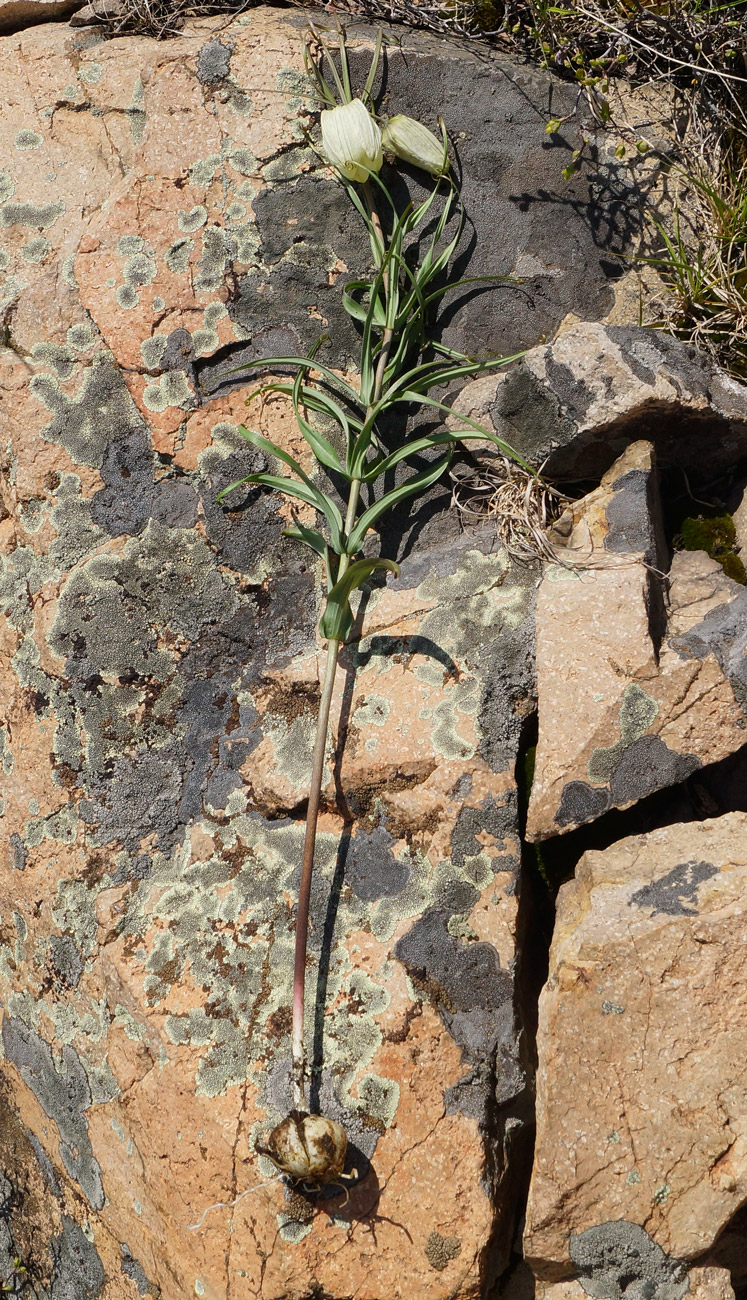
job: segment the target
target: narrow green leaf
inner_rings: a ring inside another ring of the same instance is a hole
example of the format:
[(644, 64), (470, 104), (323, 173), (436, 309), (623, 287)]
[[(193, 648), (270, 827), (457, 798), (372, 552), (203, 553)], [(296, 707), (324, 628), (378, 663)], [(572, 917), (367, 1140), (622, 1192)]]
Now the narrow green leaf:
[(343, 527), (342, 518), (334, 501), (310, 484), (279, 476), (263, 473), (249, 475), (229, 485), (218, 494), (218, 500), (221, 500), (236, 487), (246, 484), (265, 486), (312, 506), (324, 514), (330, 529), (332, 549), (339, 553), (343, 550), (342, 541)]
[[(325, 379), (333, 386), (344, 391), (346, 398), (356, 403), (360, 403), (360, 396), (358, 392), (327, 367), (315, 360), (311, 360), (307, 357), (289, 356), (291, 357), (264, 357), (257, 360), (222, 372), (221, 379), (227, 375), (251, 372), (261, 369), (269, 369), (278, 366), (295, 366), (300, 367), (304, 370), (312, 369), (324, 375)], [(214, 388), (206, 391), (210, 394), (216, 391), (219, 384)]]
[[(317, 460), (328, 468), (344, 475), (345, 471), (342, 466), (335, 450), (331, 443), (306, 419), (301, 410), (303, 386), (302, 381), (303, 372), (299, 369), (294, 382), (291, 397), (297, 423)], [(347, 421), (345, 421), (345, 430), (347, 435)]]
[(328, 594), (325, 609), (319, 624), (320, 635), (325, 639), (343, 641), (350, 635), (353, 622), (353, 617), (349, 599), (353, 591), (358, 588), (377, 570), (385, 569), (399, 576), (399, 566), (394, 562), (384, 558), (355, 560), (348, 568), (345, 574), (332, 588)]
[(329, 546), (325, 538), (316, 530), (301, 524), (297, 523), (283, 530), (283, 536), (302, 542), (323, 559), (325, 564), (326, 579), (328, 590), (334, 585), (334, 578), (331, 567)]
[(362, 546), (367, 530), (381, 515), (407, 497), (425, 490), (437, 480), (448, 466), (452, 458), (452, 454), (450, 450), (447, 455), (439, 460), (436, 464), (412, 476), (403, 484), (394, 489), (375, 502), (361, 515), (347, 541), (346, 552), (354, 555)]
[(312, 481), (297, 461), (274, 442), (253, 430), (248, 429), (245, 425), (239, 425), (239, 432), (243, 438), (256, 447), (279, 459), (291, 468), (300, 480), (309, 486), (313, 487)]
[(477, 422), (459, 412), (455, 412), (451, 406), (426, 396), (418, 395), (417, 399), (420, 403), (431, 407), (458, 419), (469, 427), (464, 430), (454, 430), (453, 432), (459, 441), (477, 437), (488, 440), (492, 443), (505, 455), (533, 476), (538, 476), (535, 468), (508, 444), (493, 432), (486, 429)]
[[(353, 297), (351, 291), (365, 291), (370, 294), (372, 287), (371, 282), (363, 280), (355, 280), (347, 283), (343, 291), (342, 299), (343, 305), (350, 316), (360, 321), (365, 321), (369, 307), (364, 306)], [(385, 310), (381, 303), (380, 299), (377, 299), (374, 317), (376, 325), (383, 327), (386, 322)]]
[(375, 46), (368, 75), (361, 96), (362, 101), (365, 103), (367, 99), (371, 99), (372, 91), (377, 71), (381, 53), (383, 37), (382, 31), (378, 29)]

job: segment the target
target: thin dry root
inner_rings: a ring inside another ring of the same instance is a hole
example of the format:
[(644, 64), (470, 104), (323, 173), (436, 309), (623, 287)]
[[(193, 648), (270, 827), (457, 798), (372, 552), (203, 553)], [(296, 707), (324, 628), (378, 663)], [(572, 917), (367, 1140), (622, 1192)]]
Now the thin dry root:
[(199, 1221), (193, 1225), (188, 1225), (188, 1231), (196, 1231), (201, 1228), (207, 1215), (212, 1211), (219, 1208), (227, 1208), (231, 1209), (237, 1205), (242, 1199), (252, 1193), (263, 1189), (271, 1185), (279, 1179), (273, 1179), (251, 1188), (246, 1189), (233, 1200), (227, 1203), (219, 1202), (213, 1204), (207, 1207), (203, 1213)]

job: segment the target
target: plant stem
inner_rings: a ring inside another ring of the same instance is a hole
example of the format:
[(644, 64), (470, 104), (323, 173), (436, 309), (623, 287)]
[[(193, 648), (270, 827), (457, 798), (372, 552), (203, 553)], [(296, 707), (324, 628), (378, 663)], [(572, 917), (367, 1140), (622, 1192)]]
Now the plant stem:
[[(306, 1111), (306, 1062), (304, 1044), (305, 988), (310, 900), (318, 820), (331, 701), (334, 688), (340, 645), (338, 640), (329, 640), (324, 677), (319, 707), (307, 812), (298, 905), (296, 919), (293, 998), (292, 1050), (291, 1079), (294, 1109)], [(377, 364), (371, 405), (367, 409), (365, 419), (369, 418), (372, 410), (380, 398), (393, 335), (393, 331), (388, 327), (383, 333), (380, 352)], [(361, 486), (359, 478), (351, 481), (344, 528), (346, 539), (354, 527)], [(370, 186), (368, 182), (363, 186), (374, 227), (384, 248), (384, 239), (380, 219)], [(343, 577), (350, 564), (351, 556), (344, 552), (339, 558), (337, 580)], [(386, 271), (383, 277), (384, 290), (388, 293), (389, 278)]]

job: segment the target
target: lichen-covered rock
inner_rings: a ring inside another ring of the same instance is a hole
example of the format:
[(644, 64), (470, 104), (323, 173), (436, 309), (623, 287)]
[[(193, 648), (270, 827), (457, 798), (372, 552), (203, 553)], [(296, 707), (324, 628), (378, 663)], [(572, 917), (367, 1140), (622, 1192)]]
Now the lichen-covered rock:
[(84, 1197), (64, 1178), (59, 1178), (39, 1139), (23, 1124), (8, 1101), (6, 1079), (0, 1104), (0, 1284), (3, 1294), (17, 1295), (34, 1300), (135, 1300), (139, 1295), (159, 1300), (161, 1290), (149, 1281), (135, 1254), (99, 1223), (94, 1243), (86, 1221)]
[(589, 1295), (617, 1297), (608, 1284), (616, 1269), (622, 1295), (634, 1266), (658, 1278), (656, 1293), (671, 1298), (687, 1289), (685, 1261), (704, 1260), (744, 1202), (747, 1189), (747, 1153), (744, 1141), (746, 1032), (744, 1006), (734, 991), (742, 987), (747, 921), (747, 815), (734, 813), (700, 823), (672, 826), (623, 840), (603, 852), (586, 852), (573, 881), (560, 889), (548, 980), (541, 997), (538, 1040), (537, 1145), (526, 1221), (525, 1254), (536, 1276), (550, 1282), (578, 1275)]
[(527, 824), (528, 838), (541, 839), (566, 832), (615, 808), (624, 808), (658, 790), (682, 782), (694, 772), (739, 750), (747, 738), (747, 592), (703, 552), (675, 553), (668, 582), (663, 581), (668, 562), (662, 533), (652, 444), (632, 443), (605, 475), (599, 488), (568, 509), (554, 531), (559, 563), (546, 566), (537, 600), (537, 660), (539, 732)]
[(551, 343), (531, 349), (510, 372), (480, 378), (465, 386), (454, 405), (456, 410), (485, 423), (534, 464), (543, 464), (548, 475), (571, 479), (599, 478), (632, 441), (650, 439), (662, 461), (683, 466), (699, 481), (703, 468), (703, 445), (708, 442), (708, 475), (727, 470), (747, 454), (747, 387), (720, 370), (704, 352), (660, 332), (627, 324), (604, 325), (586, 321), (563, 328)]
[[(311, 1102), (347, 1130), (350, 1182), (315, 1199), (287, 1191), (255, 1149), (288, 1108), (291, 954), (310, 751), (319, 686), (319, 574), (282, 534), (291, 513), (264, 493), (242, 492), (227, 511), (215, 500), (221, 488), (265, 463), (238, 435), (249, 384), (225, 371), (268, 354), (303, 350), (329, 326), (337, 366), (348, 366), (358, 344), (339, 306), (340, 277), (366, 263), (341, 192), (303, 140), (308, 94), (301, 58), (302, 15), (255, 10), (230, 25), (197, 22), (173, 45), (44, 27), (0, 43), (2, 67), (25, 72), (3, 110), (0, 215), (7, 347), (2, 355), (7, 451), (2, 470), (0, 683), (5, 701), (0, 982), (4, 1079), (26, 1129), (59, 1187), (66, 1216), (102, 1262), (101, 1300), (160, 1292), (166, 1300), (248, 1293), (293, 1300), (320, 1288), (329, 1297), (473, 1297), (508, 1257), (521, 1174), (507, 1157), (526, 1132), (525, 1052), (514, 1000), (520, 914), (515, 757), (532, 690), (531, 610), (537, 573), (508, 563), (490, 528), (461, 535), (442, 495), (391, 521), (383, 544), (403, 558), (401, 579), (365, 594), (362, 632), (344, 652), (331, 729), (342, 761), (328, 754), (312, 912), (309, 1035), (315, 1070)], [(600, 313), (610, 297), (585, 215), (587, 181), (572, 182), (580, 204), (559, 235), (516, 190), (545, 185), (548, 77), (481, 63), (471, 51), (407, 35), (409, 54), (392, 49), (387, 92), (400, 108), (464, 131), (465, 197), (486, 251), (474, 271), (511, 271), (528, 246), (537, 311), (529, 331), (553, 328), (573, 301)], [(485, 296), (480, 313), (455, 313), (448, 340), (471, 351), (527, 341), (504, 306)], [(311, 466), (287, 405), (271, 397), (253, 411), (256, 426)], [(100, 1284), (94, 1257), (83, 1245), (75, 1299)], [(496, 123), (513, 119), (509, 138), (484, 130), (482, 94)], [(458, 86), (466, 62), (477, 89), (466, 102)], [(506, 238), (492, 239), (499, 206)]]

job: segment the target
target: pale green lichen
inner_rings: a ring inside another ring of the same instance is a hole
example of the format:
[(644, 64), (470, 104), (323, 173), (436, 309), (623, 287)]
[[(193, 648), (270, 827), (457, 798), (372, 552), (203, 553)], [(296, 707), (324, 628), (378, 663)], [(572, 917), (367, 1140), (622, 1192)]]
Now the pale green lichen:
[(126, 284), (119, 287), (116, 291), (115, 297), (118, 304), (123, 310), (131, 310), (139, 305), (139, 296), (136, 291), (132, 286)]
[(169, 270), (176, 274), (184, 273), (188, 269), (190, 262), (190, 255), (195, 243), (191, 238), (184, 238), (173, 243), (165, 255), (165, 263)]
[(389, 718), (391, 709), (391, 703), (386, 697), (373, 694), (367, 694), (362, 703), (356, 707), (354, 716), (356, 726), (359, 728), (371, 725), (384, 728)]
[(4, 725), (0, 727), (0, 756), (2, 759), (2, 767), (5, 774), (9, 775), (13, 772), (14, 759), (11, 747), (9, 741), (9, 735)]
[(96, 342), (94, 331), (90, 324), (82, 322), (68, 328), (66, 335), (67, 346), (77, 352), (83, 352), (89, 350)]
[(189, 169), (189, 180), (191, 184), (206, 185), (210, 184), (214, 176), (221, 166), (221, 158), (220, 154), (215, 154), (200, 160), (196, 160)]
[(186, 410), (192, 409), (195, 404), (195, 396), (184, 372), (180, 370), (167, 371), (154, 383), (147, 385), (143, 393), (143, 402), (147, 409), (155, 413), (159, 413), (170, 407), (175, 407)]
[(0, 608), (12, 626), (20, 630), (24, 629), (30, 606), (30, 599), (39, 593), (44, 584), (54, 577), (54, 569), (47, 556), (37, 556), (31, 547), (19, 546), (8, 556), (0, 556)]
[(225, 213), (227, 224), (232, 225), (242, 222), (246, 215), (247, 209), (246, 204), (240, 201), (235, 200), (228, 204)]
[(152, 254), (145, 251), (139, 251), (128, 258), (124, 263), (123, 273), (126, 284), (138, 288), (147, 286), (156, 278), (157, 270), (155, 259)]
[(79, 68), (77, 75), (79, 81), (89, 84), (97, 84), (101, 78), (104, 69), (103, 65), (92, 61)]
[(143, 341), (140, 345), (140, 350), (144, 365), (147, 370), (153, 370), (157, 369), (166, 346), (168, 335), (161, 333), (156, 333), (149, 338)]
[(193, 234), (206, 223), (208, 215), (207, 209), (202, 205), (197, 205), (188, 211), (180, 208), (178, 212), (177, 224), (180, 231), (187, 234)]
[(22, 528), (28, 533), (34, 533), (38, 531), (43, 521), (44, 513), (44, 501), (38, 498), (34, 498), (23, 503), (20, 510), (20, 520)]
[(255, 223), (250, 220), (233, 228), (232, 233), (236, 246), (235, 259), (236, 263), (246, 266), (252, 265), (257, 261), (261, 239)]
[(594, 750), (587, 764), (587, 773), (590, 781), (607, 784), (625, 749), (634, 743), (646, 734), (659, 712), (659, 704), (636, 683), (632, 683), (627, 686), (622, 698), (619, 712), (620, 740), (610, 747), (602, 747)]
[(33, 129), (27, 128), (18, 132), (15, 137), (14, 144), (15, 148), (22, 151), (27, 150), (36, 149), (44, 145), (43, 136)]
[(16, 276), (8, 276), (0, 287), (0, 309), (15, 301), (21, 293), (23, 289), (27, 287), (27, 282)]
[(77, 289), (79, 287), (74, 272), (75, 252), (64, 259), (61, 264), (61, 275), (64, 283), (69, 287)]
[(264, 180), (270, 183), (276, 183), (291, 180), (301, 172), (302, 168), (312, 166), (316, 160), (312, 150), (299, 147), (288, 152), (273, 160), (264, 167), (262, 173)]
[(215, 330), (202, 330), (193, 331), (192, 338), (195, 356), (198, 358), (212, 354), (219, 346), (219, 336)]
[(215, 291), (221, 285), (226, 267), (231, 257), (226, 233), (222, 227), (215, 225), (205, 226), (202, 235), (202, 256), (199, 262), (193, 282), (195, 292)]
[(31, 356), (34, 363), (52, 366), (60, 380), (64, 382), (71, 378), (74, 372), (76, 363), (76, 356), (69, 348), (50, 342), (38, 342), (32, 347)]
[(228, 162), (232, 168), (242, 176), (247, 177), (257, 174), (258, 162), (252, 151), (245, 147), (232, 150), (228, 157)]
[(26, 243), (21, 250), (21, 256), (27, 261), (31, 263), (39, 263), (44, 260), (49, 251), (51, 246), (49, 241), (44, 236), (40, 236)]
[(33, 818), (26, 822), (23, 838), (28, 847), (38, 847), (44, 840), (48, 840), (67, 845), (74, 843), (76, 839), (79, 823), (78, 817), (74, 807), (70, 804), (55, 813), (47, 816)]
[(0, 224), (6, 228), (16, 225), (20, 225), (38, 229), (45, 229), (51, 227), (66, 212), (66, 206), (63, 200), (51, 203), (38, 205), (29, 202), (5, 203), (0, 210)]
[(249, 95), (244, 91), (237, 87), (231, 86), (229, 90), (229, 96), (228, 103), (230, 108), (237, 116), (246, 117), (250, 116), (252, 111), (252, 101)]
[(81, 497), (81, 480), (77, 474), (63, 474), (55, 494), (55, 503), (49, 511), (49, 519), (58, 532), (49, 547), (49, 558), (61, 574), (70, 570), (106, 539), (106, 534), (91, 520), (91, 500)]

